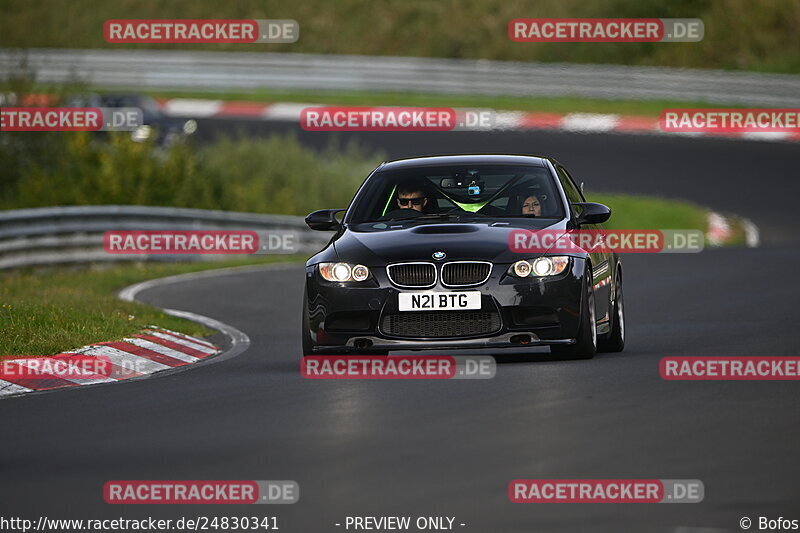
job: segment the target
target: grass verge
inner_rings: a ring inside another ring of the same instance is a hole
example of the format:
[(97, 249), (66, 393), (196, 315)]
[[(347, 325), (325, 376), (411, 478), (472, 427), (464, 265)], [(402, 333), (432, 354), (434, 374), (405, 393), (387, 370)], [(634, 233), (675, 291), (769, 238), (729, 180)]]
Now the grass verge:
[(673, 200), (654, 197), (622, 194), (595, 194), (589, 193), (586, 198), (590, 201), (604, 204), (612, 209), (612, 215), (608, 222), (603, 225), (609, 229), (693, 229), (706, 230), (708, 209), (690, 202)]
[(164, 264), (144, 263), (137, 264), (84, 266), (69, 268), (27, 269), (0, 273), (0, 357), (27, 355), (50, 355), (97, 342), (117, 340), (138, 332), (148, 325), (156, 325), (195, 336), (207, 336), (214, 332), (194, 322), (167, 315), (155, 308), (141, 303), (120, 301), (115, 294), (127, 285), (154, 278), (223, 267), (296, 260), (299, 256), (274, 256), (268, 257), (193, 263)]
[[(708, 217), (710, 210), (702, 206), (686, 201), (625, 194), (590, 194), (588, 200), (608, 205), (612, 210), (612, 216), (604, 226), (608, 229), (655, 229), (666, 230), (681, 229), (700, 230), (705, 234), (708, 230)], [(731, 234), (725, 241), (717, 246), (742, 246), (746, 244), (746, 232), (744, 219), (734, 214), (722, 213), (729, 226)], [(706, 239), (706, 245), (712, 244)]]

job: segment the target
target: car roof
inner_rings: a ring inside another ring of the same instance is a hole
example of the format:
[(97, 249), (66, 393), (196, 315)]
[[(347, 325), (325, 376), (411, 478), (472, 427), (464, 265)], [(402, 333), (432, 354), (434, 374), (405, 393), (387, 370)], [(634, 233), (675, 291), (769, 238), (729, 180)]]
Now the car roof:
[(447, 155), (431, 156), (408, 158), (386, 162), (381, 166), (380, 170), (394, 170), (418, 167), (442, 165), (474, 165), (478, 164), (521, 165), (528, 165), (532, 166), (545, 167), (545, 160), (549, 158), (539, 156), (521, 155), (495, 154), (465, 154), (463, 155)]

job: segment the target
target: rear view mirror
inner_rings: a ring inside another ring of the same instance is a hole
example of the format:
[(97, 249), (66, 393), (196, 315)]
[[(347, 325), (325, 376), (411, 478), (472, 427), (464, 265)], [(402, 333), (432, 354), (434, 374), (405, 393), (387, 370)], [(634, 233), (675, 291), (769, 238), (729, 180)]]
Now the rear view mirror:
[(576, 221), (579, 225), (584, 224), (598, 224), (607, 221), (611, 215), (611, 209), (603, 204), (587, 202), (585, 203), (573, 203), (572, 205), (577, 207), (580, 209), (580, 213), (577, 217)]
[(338, 229), (341, 225), (340, 221), (334, 216), (340, 212), (345, 211), (345, 209), (328, 209), (324, 210), (320, 210), (310, 213), (305, 219), (306, 224), (313, 230), (324, 231), (333, 231)]

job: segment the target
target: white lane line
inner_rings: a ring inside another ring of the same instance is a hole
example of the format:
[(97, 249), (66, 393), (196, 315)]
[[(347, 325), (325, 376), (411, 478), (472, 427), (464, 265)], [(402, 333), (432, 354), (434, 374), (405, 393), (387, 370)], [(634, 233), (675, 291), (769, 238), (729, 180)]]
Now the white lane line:
[[(303, 266), (293, 262), (272, 264), (239, 266), (169, 276), (137, 283), (124, 288), (118, 293), (118, 298), (124, 301), (135, 302), (138, 294), (142, 291), (176, 283), (195, 281), (207, 278), (214, 278), (223, 276), (274, 271), (292, 270)], [(231, 340), (231, 346), (218, 355), (201, 360), (198, 364), (216, 364), (237, 356), (247, 350), (251, 342), (247, 334), (225, 323), (206, 316), (186, 311), (166, 308), (161, 309), (168, 315), (184, 318), (221, 332)]]
[(213, 354), (219, 352), (217, 350), (186, 339), (187, 338), (178, 338), (172, 335), (157, 331), (151, 330), (146, 331), (151, 335), (192, 349), (198, 351), (208, 354)]
[(107, 357), (112, 363), (124, 369), (133, 371), (142, 374), (149, 374), (163, 370), (174, 368), (167, 365), (114, 348), (107, 346), (88, 346), (80, 350), (80, 353), (91, 355)]
[(23, 386), (0, 379), (0, 396), (7, 396), (29, 392), (34, 390)]
[[(134, 302), (137, 295), (141, 291), (178, 282), (186, 282), (229, 275), (246, 274), (274, 270), (289, 270), (298, 268), (298, 263), (291, 262), (273, 264), (253, 265), (230, 267), (187, 273), (164, 277), (137, 283), (124, 288), (118, 293), (118, 298), (124, 301)], [(215, 320), (211, 319), (215, 324), (223, 324)]]
[(124, 341), (137, 346), (177, 359), (189, 363), (193, 363), (200, 360), (200, 358), (189, 355), (145, 339), (137, 338), (123, 338)]

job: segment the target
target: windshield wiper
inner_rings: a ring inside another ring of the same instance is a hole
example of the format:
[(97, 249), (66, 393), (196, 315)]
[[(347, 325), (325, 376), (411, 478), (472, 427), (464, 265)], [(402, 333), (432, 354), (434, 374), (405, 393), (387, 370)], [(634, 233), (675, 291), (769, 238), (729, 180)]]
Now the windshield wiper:
[(459, 218), (459, 215), (455, 214), (448, 213), (444, 214), (430, 214), (415, 216), (411, 215), (407, 216), (398, 216), (388, 219), (389, 221), (393, 221), (412, 222), (420, 220), (437, 220), (444, 219)]
[(410, 220), (428, 220), (445, 219), (449, 219), (453, 218), (458, 219), (461, 217), (461, 213), (441, 213), (439, 214), (430, 214), (422, 215), (418, 217), (414, 217), (414, 218)]

